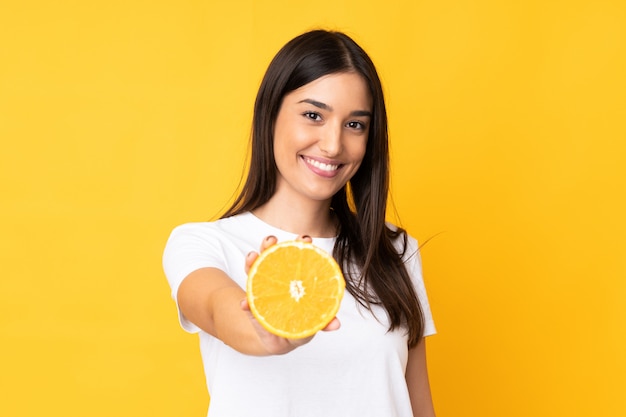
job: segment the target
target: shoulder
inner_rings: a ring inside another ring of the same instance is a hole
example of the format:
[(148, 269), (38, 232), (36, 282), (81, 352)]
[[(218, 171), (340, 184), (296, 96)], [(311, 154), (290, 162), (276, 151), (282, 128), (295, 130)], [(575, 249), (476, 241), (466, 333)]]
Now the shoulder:
[(232, 217), (208, 222), (192, 222), (179, 225), (172, 230), (166, 244), (165, 251), (165, 255), (173, 255), (177, 256), (182, 252), (199, 254), (209, 252), (221, 252), (225, 246), (229, 246), (236, 242), (242, 227), (236, 218)]
[(174, 228), (167, 242), (166, 249), (183, 247), (188, 250), (203, 251), (209, 250), (214, 251), (219, 249), (227, 252), (232, 251), (247, 251), (258, 250), (261, 242), (267, 235), (276, 235), (281, 240), (285, 240), (286, 232), (281, 235), (281, 231), (275, 229), (266, 224), (249, 212), (239, 214), (209, 222), (198, 222), (182, 224)]
[(228, 272), (231, 267), (238, 267), (244, 264), (243, 257), (253, 248), (242, 237), (241, 229), (245, 229), (245, 225), (240, 224), (237, 218), (234, 216), (229, 218), (221, 219), (215, 221), (186, 223), (175, 227), (168, 238), (163, 254), (163, 265), (165, 272), (173, 287), (177, 286), (188, 274), (197, 269), (208, 267), (213, 267)]
[(183, 244), (186, 242), (193, 242), (198, 243), (208, 239), (220, 237), (219, 226), (217, 222), (193, 222), (191, 223), (187, 223), (176, 226), (171, 232), (167, 242), (168, 247), (179, 244)]
[(217, 238), (237, 233), (241, 229), (245, 229), (245, 214), (224, 218), (218, 220), (203, 222), (191, 222), (182, 224), (175, 227), (171, 232), (170, 239), (183, 237), (186, 238)]

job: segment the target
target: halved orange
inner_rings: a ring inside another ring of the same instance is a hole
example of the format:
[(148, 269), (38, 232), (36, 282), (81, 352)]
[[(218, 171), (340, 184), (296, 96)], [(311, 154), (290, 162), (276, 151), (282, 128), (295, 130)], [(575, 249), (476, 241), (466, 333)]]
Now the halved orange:
[(345, 288), (345, 282), (341, 269), (332, 256), (313, 244), (301, 241), (285, 241), (274, 245), (262, 252), (253, 264), (248, 274), (247, 287), (247, 297), (251, 312), (261, 325), (270, 332), (281, 337), (296, 339), (310, 336), (322, 329), (333, 319), (338, 312)]

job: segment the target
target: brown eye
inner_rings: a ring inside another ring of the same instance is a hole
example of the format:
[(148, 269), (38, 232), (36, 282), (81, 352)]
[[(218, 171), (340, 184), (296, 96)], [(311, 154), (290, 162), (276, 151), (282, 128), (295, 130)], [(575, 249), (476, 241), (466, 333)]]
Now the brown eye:
[(366, 126), (361, 122), (357, 121), (347, 122), (347, 127), (348, 127), (352, 129), (361, 130), (365, 129)]
[(319, 113), (313, 112), (307, 112), (303, 113), (303, 116), (310, 119), (314, 121), (319, 121), (321, 120), (321, 116)]

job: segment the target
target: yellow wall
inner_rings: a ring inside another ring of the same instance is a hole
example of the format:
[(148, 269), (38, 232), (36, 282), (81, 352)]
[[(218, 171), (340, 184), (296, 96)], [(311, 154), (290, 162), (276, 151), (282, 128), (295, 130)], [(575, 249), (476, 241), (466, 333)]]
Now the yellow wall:
[(620, 0), (556, 1), (350, 1), (288, 2), (117, 1), (5, 2), (0, 7), (0, 261), (0, 416), (203, 416), (207, 400), (195, 338), (180, 330), (160, 264), (161, 250), (173, 225), (213, 217), (229, 199), (241, 176), (255, 90), (271, 57), (284, 42), (303, 31), (318, 26), (346, 30), (369, 51), (379, 68), (388, 96), (392, 134), (394, 198), (403, 223), (420, 241), (437, 234), (423, 249), (426, 277), (439, 334), (429, 340), (429, 364), (438, 416), (626, 416), (626, 80), (626, 3)]

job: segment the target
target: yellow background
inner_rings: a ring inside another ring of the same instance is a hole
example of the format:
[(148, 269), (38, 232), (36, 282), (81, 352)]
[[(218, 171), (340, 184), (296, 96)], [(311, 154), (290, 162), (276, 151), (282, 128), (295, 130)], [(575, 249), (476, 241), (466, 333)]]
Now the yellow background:
[(504, 1), (498, 0), (261, 2), (89, 1), (3, 1), (0, 11), (0, 416), (204, 416), (207, 401), (196, 338), (181, 331), (160, 264), (165, 239), (176, 224), (213, 218), (231, 198), (242, 174), (254, 95), (269, 60), (284, 42), (305, 30), (321, 26), (347, 31), (370, 53), (378, 67), (386, 89), (391, 123), (394, 199), (403, 224), (421, 241), (435, 236), (423, 249), (425, 275), (439, 334), (429, 339), (429, 362), (434, 399), (439, 416), (625, 416), (626, 407), (626, 4), (622, 1)]

